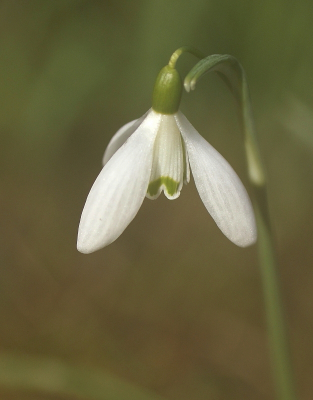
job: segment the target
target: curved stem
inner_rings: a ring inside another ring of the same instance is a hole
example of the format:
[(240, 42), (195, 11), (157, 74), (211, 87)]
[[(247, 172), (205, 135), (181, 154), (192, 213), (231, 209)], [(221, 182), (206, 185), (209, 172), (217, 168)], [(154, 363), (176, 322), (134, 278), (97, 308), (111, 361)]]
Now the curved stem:
[(186, 92), (195, 89), (197, 81), (204, 74), (214, 70), (225, 82), (237, 101), (240, 121), (243, 129), (246, 158), (249, 178), (254, 192), (254, 205), (258, 230), (258, 249), (261, 271), (269, 340), (274, 379), (278, 398), (282, 400), (297, 400), (289, 345), (282, 301), (279, 273), (276, 258), (274, 242), (271, 226), (268, 205), (266, 176), (257, 143), (249, 91), (244, 69), (236, 59), (229, 55), (220, 55), (216, 54), (201, 60), (189, 73), (185, 79), (184, 84)]
[(187, 52), (194, 55), (195, 56), (200, 59), (204, 58), (205, 57), (204, 54), (197, 49), (191, 46), (183, 46), (175, 51), (172, 55), (170, 59), (168, 64), (171, 68), (175, 68), (176, 63), (181, 54)]
[(237, 101), (239, 114), (239, 118), (243, 128), (246, 154), (249, 176), (252, 183), (258, 186), (265, 185), (265, 173), (257, 142), (253, 119), (249, 92), (244, 70), (238, 61), (233, 57), (229, 55), (212, 55), (200, 61), (189, 73), (185, 78), (184, 85), (187, 92), (194, 90), (197, 80), (204, 74), (210, 71), (215, 71), (221, 77), (235, 97)]

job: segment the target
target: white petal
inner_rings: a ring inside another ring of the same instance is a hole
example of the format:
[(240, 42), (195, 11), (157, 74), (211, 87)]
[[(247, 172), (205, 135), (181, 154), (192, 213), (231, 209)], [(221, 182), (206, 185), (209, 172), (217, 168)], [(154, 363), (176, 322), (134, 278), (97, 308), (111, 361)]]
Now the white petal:
[(144, 199), (148, 185), (151, 171), (153, 148), (161, 117), (161, 115), (151, 111), (139, 127), (122, 147), (117, 151), (103, 168), (90, 191), (82, 214), (79, 228), (77, 246), (78, 250), (83, 253), (90, 253), (99, 249), (113, 242), (124, 230), (133, 219), (137, 213)]
[(248, 246), (254, 243), (257, 237), (255, 220), (252, 206), (248, 195), (242, 183), (232, 168), (228, 163), (195, 129), (181, 112), (176, 115), (176, 119), (186, 145), (191, 168), (198, 191), (205, 206), (221, 230), (231, 241), (239, 246), (244, 247)]
[(147, 192), (147, 197), (151, 199), (157, 198), (163, 189), (167, 198), (174, 199), (178, 197), (184, 181), (184, 152), (181, 135), (174, 117), (173, 115), (162, 115), (161, 121), (155, 142), (154, 147), (152, 168), (151, 175)]
[(142, 117), (136, 120), (129, 122), (120, 128), (114, 135), (111, 139), (106, 149), (102, 160), (102, 164), (105, 165), (112, 156), (126, 141), (135, 131), (140, 125), (143, 121), (147, 115), (147, 113), (145, 113)]

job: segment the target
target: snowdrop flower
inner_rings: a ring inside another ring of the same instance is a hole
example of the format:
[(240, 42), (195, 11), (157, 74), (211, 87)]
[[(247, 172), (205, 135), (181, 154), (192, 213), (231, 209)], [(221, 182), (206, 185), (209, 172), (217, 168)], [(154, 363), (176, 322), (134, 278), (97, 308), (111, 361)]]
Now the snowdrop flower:
[(156, 199), (162, 191), (168, 199), (177, 199), (184, 184), (189, 182), (191, 169), (198, 192), (206, 208), (222, 232), (236, 245), (243, 247), (253, 244), (256, 240), (256, 228), (253, 210), (247, 193), (242, 183), (230, 165), (195, 129), (179, 110), (182, 88), (182, 81), (176, 69), (168, 65), (160, 71), (154, 89), (152, 107), (144, 116), (123, 126), (112, 138), (105, 152), (103, 160), (104, 166), (91, 189), (82, 213), (78, 235), (77, 249), (83, 253), (91, 253), (108, 245), (117, 239), (137, 214), (145, 197)]

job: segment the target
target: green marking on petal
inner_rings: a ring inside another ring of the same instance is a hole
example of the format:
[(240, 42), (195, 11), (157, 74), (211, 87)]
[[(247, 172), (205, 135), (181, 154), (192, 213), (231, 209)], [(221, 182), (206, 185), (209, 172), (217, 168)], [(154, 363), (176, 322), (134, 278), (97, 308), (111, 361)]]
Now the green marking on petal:
[(181, 140), (183, 151), (183, 180), (186, 184), (187, 182), (187, 165), (186, 154), (186, 150), (184, 141), (181, 136)]
[(148, 194), (152, 197), (158, 194), (159, 189), (163, 184), (166, 188), (167, 192), (170, 196), (172, 196), (177, 192), (179, 186), (179, 182), (177, 182), (171, 178), (169, 177), (161, 177), (156, 180), (150, 183), (147, 190)]

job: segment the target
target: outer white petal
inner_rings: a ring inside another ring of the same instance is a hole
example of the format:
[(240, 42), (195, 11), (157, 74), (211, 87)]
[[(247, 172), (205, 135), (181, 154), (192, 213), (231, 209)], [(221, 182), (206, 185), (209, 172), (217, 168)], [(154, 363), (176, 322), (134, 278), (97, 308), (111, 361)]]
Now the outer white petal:
[(78, 235), (77, 247), (80, 252), (85, 253), (90, 253), (99, 249), (111, 243), (121, 234), (136, 215), (145, 197), (151, 172), (153, 148), (154, 143), (160, 122), (161, 115), (151, 111), (139, 127), (122, 147), (117, 151), (103, 168), (91, 189), (86, 202), (81, 218)]
[(140, 118), (127, 123), (118, 130), (111, 139), (106, 149), (102, 160), (102, 163), (104, 166), (113, 155), (126, 141), (135, 131), (140, 125), (143, 121), (147, 115), (147, 113)]
[(176, 116), (177, 123), (180, 129), (186, 145), (191, 168), (198, 191), (205, 206), (223, 233), (234, 243), (239, 246), (244, 247), (248, 246), (254, 243), (257, 237), (256, 226), (253, 209), (248, 195), (242, 183), (232, 168), (228, 163), (195, 129), (180, 111)]

